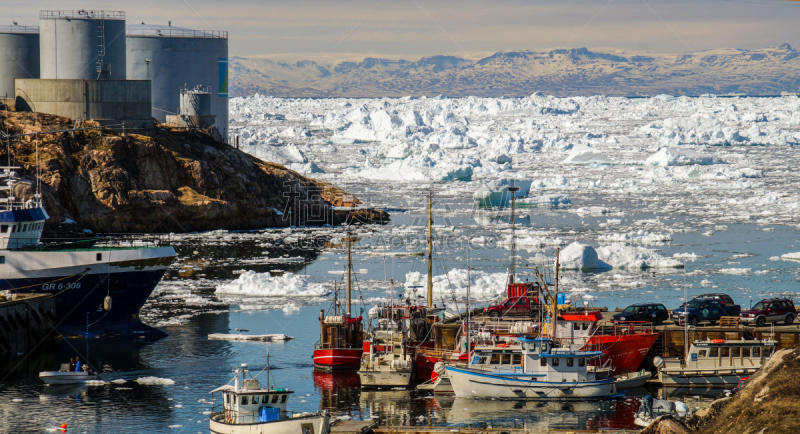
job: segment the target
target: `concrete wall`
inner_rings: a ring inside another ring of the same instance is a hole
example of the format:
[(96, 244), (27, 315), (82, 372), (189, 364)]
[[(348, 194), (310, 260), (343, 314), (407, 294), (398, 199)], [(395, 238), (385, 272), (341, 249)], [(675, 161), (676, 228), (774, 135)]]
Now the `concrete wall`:
[[(227, 66), (228, 50), (228, 42), (226, 37), (180, 37), (180, 32), (175, 30), (167, 34), (169, 28), (165, 26), (164, 34), (171, 36), (133, 36), (132, 31), (137, 26), (128, 26), (127, 49), (127, 75), (129, 79), (145, 80), (150, 79), (153, 83), (153, 117), (164, 123), (167, 115), (178, 113), (180, 102), (180, 91), (183, 86), (194, 87), (199, 85), (210, 88), (211, 98), (211, 115), (216, 115), (216, 126), (225, 137), (228, 123), (228, 98), (226, 90), (220, 86), (221, 82), (226, 85), (227, 76), (220, 76), (220, 58)], [(186, 35), (194, 35), (198, 32), (187, 31)]]
[(105, 37), (105, 50), (104, 63), (110, 65), (110, 73), (99, 78), (107, 79), (126, 79), (126, 54), (125, 20), (114, 19), (60, 18), (40, 18), (41, 78), (48, 79), (98, 79), (97, 65), (100, 42), (99, 28), (104, 27)]
[[(22, 26), (0, 26), (0, 98), (14, 98), (14, 78), (39, 78), (39, 48), (40, 40), (38, 32), (31, 32), (19, 33), (15, 32), (15, 28)], [(32, 26), (25, 29), (38, 29)], [(2, 28), (8, 27), (8, 33)]]
[(152, 125), (151, 110), (151, 85), (149, 81), (115, 80), (90, 80), (16, 79), (16, 93), (17, 111), (34, 111), (68, 117), (72, 119), (82, 119), (104, 121), (126, 121), (126, 128), (140, 128), (141, 121)]

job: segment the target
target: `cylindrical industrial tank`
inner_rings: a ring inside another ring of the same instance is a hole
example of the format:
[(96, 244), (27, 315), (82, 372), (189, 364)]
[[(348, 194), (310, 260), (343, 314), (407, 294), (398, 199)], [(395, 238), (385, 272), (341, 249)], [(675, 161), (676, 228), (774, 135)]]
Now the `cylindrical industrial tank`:
[(15, 94), (14, 79), (19, 78), (39, 78), (39, 64), (40, 60), (39, 51), (40, 38), (39, 33), (39, 27), (34, 26), (4, 25), (0, 28), (0, 98), (14, 98)]
[(193, 88), (188, 88), (181, 91), (180, 98), (180, 115), (191, 116), (205, 116), (212, 115), (211, 106), (211, 95), (207, 87), (206, 88), (200, 86)]
[(228, 48), (227, 31), (198, 31), (164, 25), (135, 24), (127, 26), (127, 73), (128, 79), (152, 80), (153, 97), (153, 117), (162, 122), (166, 122), (166, 115), (179, 114), (181, 89), (187, 86), (198, 86), (208, 87), (210, 92), (211, 115), (216, 115), (216, 125), (222, 135), (226, 138), (228, 122)]
[(125, 13), (117, 11), (40, 11), (41, 79), (126, 79), (127, 70), (126, 61)]

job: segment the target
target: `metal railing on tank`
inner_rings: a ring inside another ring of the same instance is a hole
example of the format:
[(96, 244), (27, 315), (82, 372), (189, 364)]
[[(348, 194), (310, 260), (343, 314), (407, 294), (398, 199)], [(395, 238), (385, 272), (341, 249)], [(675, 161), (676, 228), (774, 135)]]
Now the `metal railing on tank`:
[(39, 18), (42, 19), (105, 19), (126, 20), (126, 13), (122, 11), (86, 10), (41, 10)]
[(0, 25), (0, 33), (15, 33), (15, 34), (19, 33), (38, 34), (40, 30), (39, 26), (31, 26), (9, 25)]
[(182, 38), (201, 38), (224, 39), (228, 39), (228, 31), (202, 30), (176, 29), (168, 28), (140, 28), (136, 29), (130, 29), (126, 30), (126, 37), (147, 37), (156, 36)]

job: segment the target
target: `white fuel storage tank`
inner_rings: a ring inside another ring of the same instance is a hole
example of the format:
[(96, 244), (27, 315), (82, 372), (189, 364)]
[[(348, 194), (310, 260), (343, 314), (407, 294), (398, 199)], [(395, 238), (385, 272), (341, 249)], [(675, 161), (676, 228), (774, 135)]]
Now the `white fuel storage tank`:
[(39, 52), (40, 39), (38, 26), (0, 25), (0, 99), (14, 99), (15, 93), (14, 80), (18, 78), (22, 79), (31, 78), (39, 78), (39, 65), (40, 61)]
[(125, 12), (117, 11), (81, 10), (77, 11), (40, 11), (40, 35), (41, 79), (111, 79), (122, 80), (126, 79), (125, 20)]
[(228, 122), (228, 34), (224, 31), (194, 30), (167, 25), (133, 24), (127, 26), (127, 75), (129, 79), (152, 80), (153, 117), (161, 122), (166, 122), (167, 115), (179, 115), (181, 90), (187, 86), (201, 86), (208, 89), (210, 94), (210, 114), (216, 117), (216, 125), (222, 135), (226, 137)]

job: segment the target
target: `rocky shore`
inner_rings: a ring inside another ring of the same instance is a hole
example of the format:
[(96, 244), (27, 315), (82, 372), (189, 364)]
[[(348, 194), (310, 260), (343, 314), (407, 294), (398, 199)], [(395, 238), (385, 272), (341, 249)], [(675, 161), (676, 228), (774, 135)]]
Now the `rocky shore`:
[[(23, 181), (15, 185), (14, 194), (18, 200), (26, 201), (33, 197), (37, 173), (41, 184), (44, 205), (49, 215), (45, 229), (51, 233), (87, 229), (97, 233), (189, 232), (221, 229), (244, 230), (290, 226), (353, 223), (387, 223), (390, 217), (384, 211), (367, 208), (355, 197), (330, 184), (305, 177), (280, 165), (263, 161), (216, 140), (204, 132), (178, 130), (163, 126), (147, 134), (115, 132), (107, 129), (96, 129), (94, 122), (79, 122), (47, 114), (0, 111), (3, 131), (13, 135), (43, 133), (11, 139), (11, 163), (22, 168)], [(70, 132), (54, 132), (77, 127), (87, 130)], [(4, 162), (7, 150), (5, 142), (0, 153)]]

